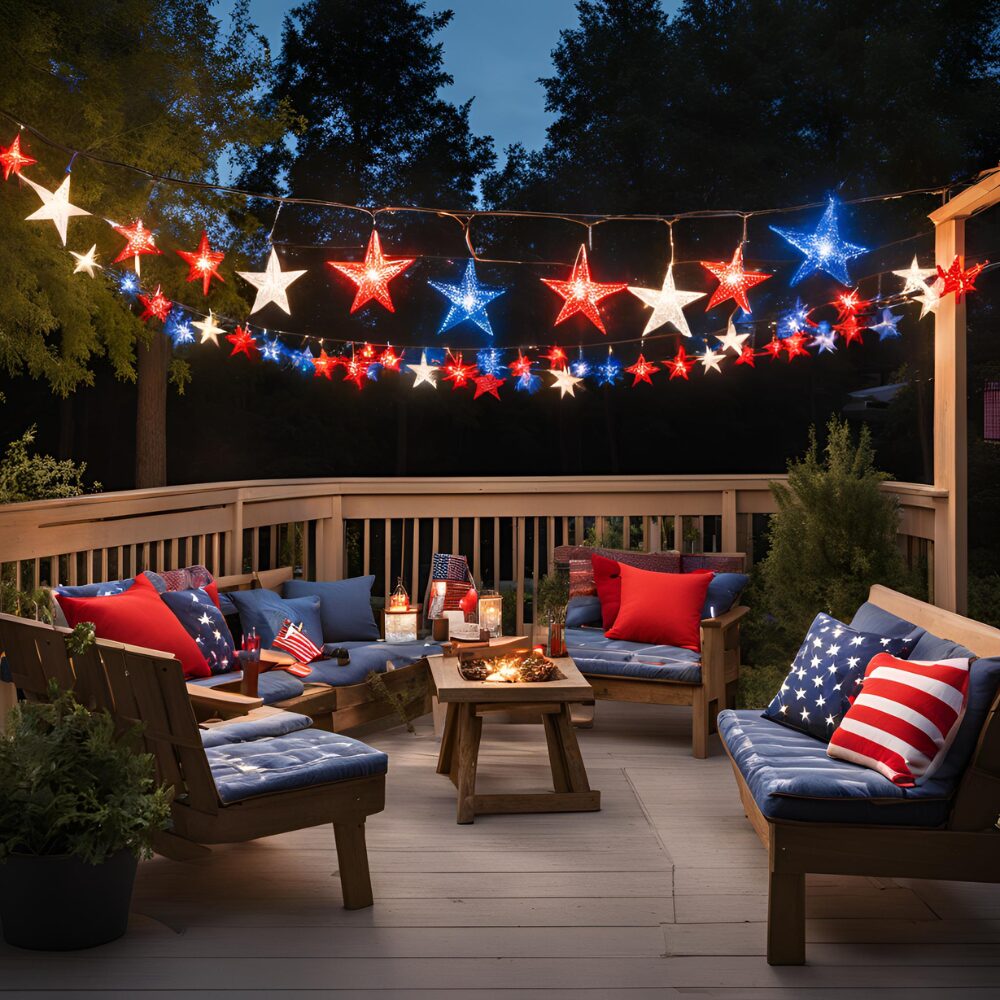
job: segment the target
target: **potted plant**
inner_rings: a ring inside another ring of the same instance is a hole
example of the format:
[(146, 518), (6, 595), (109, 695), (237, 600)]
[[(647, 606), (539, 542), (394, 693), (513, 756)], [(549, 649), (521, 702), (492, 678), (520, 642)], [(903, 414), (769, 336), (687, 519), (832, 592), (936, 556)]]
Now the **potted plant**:
[(538, 608), (544, 620), (548, 621), (549, 631), (548, 653), (553, 657), (566, 656), (565, 636), (564, 632), (567, 606), (569, 599), (569, 582), (566, 574), (557, 571), (546, 574), (539, 583), (538, 592)]
[(125, 932), (138, 858), (151, 855), (151, 835), (167, 825), (171, 792), (156, 785), (152, 755), (136, 752), (135, 733), (118, 734), (108, 712), (93, 712), (53, 686), (50, 702), (22, 703), (11, 709), (0, 743), (0, 923), (5, 941), (19, 947), (44, 950), (65, 950), (90, 947), (118, 938)]

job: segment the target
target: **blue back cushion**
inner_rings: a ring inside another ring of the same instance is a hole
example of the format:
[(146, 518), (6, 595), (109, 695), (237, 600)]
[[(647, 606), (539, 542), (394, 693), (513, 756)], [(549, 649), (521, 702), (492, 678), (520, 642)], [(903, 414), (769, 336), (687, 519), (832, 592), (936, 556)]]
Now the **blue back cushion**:
[(599, 598), (595, 595), (592, 596), (581, 596), (571, 597), (566, 607), (566, 627), (577, 627), (602, 624), (602, 612)]
[(203, 588), (163, 592), (159, 597), (170, 609), (187, 632), (194, 640), (207, 662), (212, 674), (222, 674), (238, 668), (233, 639), (223, 615)]
[(708, 589), (702, 613), (703, 618), (717, 617), (730, 610), (736, 603), (740, 595), (747, 585), (749, 578), (746, 574), (738, 573), (715, 573)]
[(852, 619), (851, 627), (859, 631), (870, 632), (895, 638), (906, 638), (915, 644), (926, 630), (870, 602), (865, 601), (859, 608)]
[(323, 641), (319, 598), (315, 596), (286, 600), (266, 588), (246, 591), (234, 591), (230, 595), (239, 612), (241, 627), (246, 635), (253, 627), (260, 637), (263, 648), (270, 648), (277, 632), (286, 618), (296, 623), (301, 622), (305, 633), (311, 641), (322, 647)]
[[(79, 597), (86, 598), (100, 596), (109, 596), (123, 593), (132, 587), (135, 577), (112, 581), (92, 583), (83, 585), (67, 586), (60, 585), (55, 589), (57, 593), (72, 597)], [(146, 576), (158, 592), (162, 594), (166, 591), (166, 583), (160, 575), (152, 571), (145, 571), (142, 575)]]
[(368, 575), (339, 581), (314, 581), (294, 580), (283, 583), (282, 594), (284, 598), (298, 598), (309, 595), (318, 598), (322, 625), (322, 643), (357, 640), (378, 640), (380, 636), (371, 605), (371, 592), (375, 577)]

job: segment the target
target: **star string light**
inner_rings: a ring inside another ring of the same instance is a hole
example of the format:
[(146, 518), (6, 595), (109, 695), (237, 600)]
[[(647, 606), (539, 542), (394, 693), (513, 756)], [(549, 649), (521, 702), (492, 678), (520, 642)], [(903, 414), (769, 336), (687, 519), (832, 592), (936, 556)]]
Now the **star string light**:
[(902, 318), (901, 316), (893, 313), (891, 309), (885, 308), (882, 312), (882, 317), (879, 323), (873, 324), (870, 328), (878, 333), (880, 342), (889, 339), (900, 338), (901, 334), (898, 329), (898, 325)]
[(872, 300), (866, 300), (861, 297), (860, 290), (856, 288), (845, 293), (841, 293), (836, 300), (836, 305), (839, 317), (844, 318), (857, 315), (865, 311), (873, 304)]
[(276, 251), (272, 246), (265, 269), (261, 272), (248, 272), (238, 271), (237, 274), (257, 289), (255, 300), (250, 312), (255, 313), (272, 303), (289, 315), (291, 315), (287, 292), (288, 287), (301, 276), (305, 274), (307, 270), (296, 270), (282, 271)]
[(796, 298), (794, 305), (780, 315), (777, 327), (777, 335), (779, 339), (804, 331), (809, 324), (810, 308), (802, 302), (800, 298)]
[(27, 217), (25, 221), (52, 221), (59, 235), (62, 245), (66, 246), (68, 222), (71, 217), (91, 215), (92, 214), (70, 203), (70, 176), (68, 172), (64, 179), (55, 191), (50, 191), (27, 177), (21, 178), (35, 190), (42, 202), (42, 206)]
[(474, 399), (477, 399), (484, 395), (490, 395), (499, 400), (499, 388), (505, 383), (505, 379), (496, 377), (494, 374), (487, 373), (473, 376), (473, 380), (475, 384)]
[(118, 289), (121, 294), (130, 297), (134, 295), (141, 290), (141, 288), (138, 277), (132, 272), (125, 271), (121, 273), (117, 279)]
[(233, 332), (226, 335), (226, 338), (233, 346), (230, 356), (234, 356), (241, 353), (247, 357), (253, 359), (258, 350), (256, 341), (249, 329), (242, 326), (237, 326)]
[(427, 384), (436, 389), (437, 387), (437, 374), (440, 367), (428, 364), (426, 352), (421, 352), (420, 364), (409, 364), (405, 367), (414, 375), (413, 389), (422, 384)]
[(369, 362), (361, 357), (355, 352), (351, 356), (339, 359), (345, 370), (343, 381), (353, 382), (361, 392), (368, 375)]
[(919, 319), (923, 319), (927, 315), (931, 313), (935, 314), (940, 306), (944, 283), (940, 278), (936, 278), (925, 286), (923, 294), (913, 297), (913, 301), (921, 303), (921, 311)]
[(479, 284), (475, 268), (475, 261), (470, 258), (467, 262), (461, 281), (457, 283), (447, 283), (436, 281), (428, 281), (430, 286), (448, 298), (450, 307), (438, 331), (439, 335), (465, 321), (470, 321), (492, 338), (493, 332), (485, 306), (506, 292), (506, 288), (487, 286)]
[(112, 263), (119, 263), (130, 257), (133, 259), (133, 266), (137, 275), (141, 274), (141, 257), (145, 255), (162, 255), (162, 251), (155, 246), (155, 234), (145, 227), (141, 219), (137, 219), (129, 226), (113, 225), (114, 230), (126, 239), (126, 245)]
[(596, 367), (596, 372), (597, 384), (600, 386), (615, 386), (622, 378), (623, 366), (613, 355), (610, 350), (607, 359)]
[(817, 332), (812, 339), (810, 346), (818, 349), (819, 354), (836, 352), (837, 348), (836, 342), (837, 338), (837, 333), (833, 327), (828, 323), (824, 323), (817, 328)]
[(397, 355), (391, 345), (387, 345), (385, 349), (379, 354), (378, 363), (385, 370), (398, 372), (402, 357), (401, 355)]
[(592, 281), (585, 244), (581, 244), (569, 280), (541, 279), (544, 283), (564, 299), (563, 305), (554, 323), (558, 325), (577, 313), (581, 313), (604, 334), (607, 332), (598, 308), (600, 301), (609, 296), (628, 289), (627, 283), (600, 283)]
[(553, 345), (548, 354), (542, 355), (543, 358), (549, 362), (550, 367), (554, 368), (565, 367), (567, 363), (567, 356), (564, 350), (557, 345)]
[(914, 254), (910, 267), (906, 270), (899, 270), (891, 272), (896, 276), (903, 278), (904, 285), (899, 294), (904, 295), (916, 291), (923, 292), (926, 284), (926, 278), (936, 275), (936, 270), (932, 268), (920, 268), (917, 254)]
[(738, 334), (732, 318), (730, 316), (724, 336), (716, 338), (723, 354), (730, 351), (739, 356), (742, 352), (744, 344), (749, 338), (750, 334)]
[[(832, 329), (836, 330), (843, 338), (848, 347), (855, 342), (859, 343), (863, 343), (863, 331), (865, 327), (861, 326), (856, 315), (850, 313), (842, 322), (835, 325)], [(830, 329), (830, 324), (824, 321), (817, 326)]]
[(752, 346), (746, 345), (742, 348), (740, 355), (736, 360), (736, 365), (747, 365), (755, 369), (756, 353)]
[(216, 324), (214, 313), (210, 310), (208, 317), (200, 321), (194, 321), (193, 326), (200, 332), (200, 344), (210, 342), (218, 347), (218, 336), (225, 331)]
[(677, 354), (671, 359), (664, 362), (666, 364), (670, 380), (679, 377), (689, 381), (689, 373), (692, 367), (697, 363), (695, 359), (689, 357), (683, 345), (678, 347)]
[(955, 293), (956, 301), (960, 302), (963, 295), (975, 290), (975, 279), (986, 266), (986, 262), (980, 262), (968, 268), (964, 268), (964, 257), (956, 256), (947, 271), (937, 264), (938, 279), (942, 282), (940, 293), (942, 297), (951, 292)]
[(322, 346), (319, 356), (312, 356), (312, 363), (314, 370), (314, 377), (324, 377), (329, 380), (332, 380), (333, 373), (337, 366), (338, 362), (337, 358), (328, 354)]
[[(774, 335), (768, 343), (764, 345), (763, 352), (767, 354), (774, 360), (780, 357), (783, 351), (783, 340)], [(798, 332), (792, 336), (800, 335)]]
[(706, 346), (705, 351), (698, 357), (698, 361), (702, 364), (705, 375), (710, 371), (714, 371), (721, 374), (721, 363), (725, 355), (725, 351), (716, 351)]
[(383, 256), (380, 239), (377, 230), (372, 230), (363, 262), (346, 262), (326, 261), (327, 265), (347, 278), (355, 285), (357, 290), (350, 312), (354, 313), (368, 302), (374, 300), (391, 312), (395, 311), (389, 288), (389, 282), (413, 264), (415, 259), (403, 258), (388, 259)]
[(95, 277), (94, 269), (101, 270), (101, 265), (97, 264), (96, 244), (94, 244), (84, 255), (70, 250), (70, 254), (75, 258), (76, 262), (73, 273), (86, 273), (91, 279)]
[(582, 347), (578, 351), (578, 357), (568, 365), (572, 374), (584, 380), (591, 372), (591, 365), (586, 359), (583, 354)]
[(290, 351), (288, 356), (293, 367), (298, 370), (304, 372), (310, 372), (314, 371), (314, 366), (315, 358), (311, 351), (307, 346), (298, 351)]
[[(646, 360), (641, 352), (639, 356), (634, 364), (623, 370), (629, 374), (633, 375), (634, 379), (633, 384), (634, 389), (641, 381), (652, 385), (651, 376), (660, 371), (660, 367), (654, 363)], [(683, 347), (678, 349), (683, 352)]]
[(567, 368), (552, 368), (547, 371), (554, 378), (550, 386), (554, 389), (559, 389), (561, 399), (569, 395), (575, 398), (575, 392), (576, 386), (583, 380), (573, 375)]
[(171, 340), (175, 347), (186, 344), (194, 343), (195, 338), (191, 323), (185, 311), (179, 307), (175, 307), (169, 313), (164, 325), (164, 332)]
[(282, 355), (282, 345), (276, 336), (269, 339), (265, 338), (260, 349), (262, 358), (266, 361), (275, 363), (280, 362)]
[(477, 366), (479, 370), (485, 374), (500, 377), (506, 369), (502, 362), (503, 357), (502, 352), (495, 348), (487, 348), (477, 352)]
[(823, 271), (845, 285), (851, 284), (846, 262), (867, 252), (867, 248), (841, 239), (837, 217), (837, 205), (835, 199), (831, 198), (816, 229), (812, 232), (789, 229), (771, 225), (770, 229), (776, 233), (805, 255), (803, 260), (789, 283), (794, 286), (816, 271)]
[(171, 300), (162, 294), (159, 284), (151, 297), (140, 293), (137, 297), (145, 309), (139, 317), (141, 321), (146, 322), (152, 318), (156, 318), (163, 322), (169, 314), (172, 306)]
[(217, 270), (218, 265), (224, 258), (224, 253), (212, 250), (206, 231), (203, 229), (198, 247), (195, 251), (175, 251), (189, 266), (188, 282), (201, 279), (203, 283), (203, 295), (209, 295), (210, 284), (213, 278), (224, 284), (224, 279)]
[(471, 378), (477, 373), (477, 366), (473, 364), (468, 365), (464, 364), (462, 353), (454, 354), (449, 352), (445, 367), (445, 380), (453, 382), (453, 391), (466, 386)]
[(795, 358), (801, 356), (808, 356), (805, 344), (809, 338), (801, 332), (784, 339), (782, 343), (783, 348), (786, 352), (789, 363)]
[(673, 261), (668, 266), (662, 285), (659, 289), (632, 286), (628, 286), (628, 291), (640, 299), (646, 306), (651, 307), (653, 311), (643, 331), (643, 337), (662, 326), (669, 324), (685, 337), (693, 336), (683, 311), (684, 307), (705, 296), (704, 293), (676, 289), (673, 273)]
[(731, 261), (700, 262), (702, 266), (711, 272), (719, 282), (708, 303), (706, 311), (732, 298), (744, 312), (750, 313), (751, 311), (746, 292), (750, 289), (773, 276), (762, 272), (748, 272), (744, 270), (743, 259), (743, 243), (736, 247)]
[(22, 169), (37, 162), (34, 158), (30, 157), (21, 147), (21, 135), (17, 132), (9, 147), (0, 146), (0, 166), (2, 166), (5, 183), (12, 174), (20, 177)]

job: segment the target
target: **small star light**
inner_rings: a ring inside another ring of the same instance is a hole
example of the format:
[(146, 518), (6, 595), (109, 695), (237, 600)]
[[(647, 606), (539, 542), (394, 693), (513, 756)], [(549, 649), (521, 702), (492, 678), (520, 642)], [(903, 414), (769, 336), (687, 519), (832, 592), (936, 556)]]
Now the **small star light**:
[(905, 295), (915, 291), (924, 292), (926, 283), (925, 279), (936, 275), (936, 270), (932, 268), (920, 268), (917, 254), (914, 254), (910, 267), (906, 270), (900, 270), (891, 272), (896, 276), (903, 278), (904, 285), (899, 294)]
[(769, 354), (773, 361), (781, 356), (783, 349), (783, 341), (775, 335), (763, 348), (764, 353)]
[[(624, 369), (624, 371), (634, 376), (633, 387), (636, 387), (641, 381), (652, 385), (651, 376), (660, 371), (660, 367), (654, 363), (647, 361), (641, 352), (639, 356), (634, 364)], [(683, 348), (678, 349), (683, 351)]]
[(515, 388), (519, 391), (525, 391), (532, 393), (538, 390), (541, 385), (540, 377), (533, 372), (534, 362), (519, 351), (517, 359), (509, 366), (510, 373), (516, 378)]
[(368, 369), (370, 362), (364, 359), (358, 354), (342, 360), (341, 361), (345, 368), (345, 375), (343, 380), (354, 382), (359, 391), (363, 390), (363, 385), (368, 375)]
[(531, 373), (534, 362), (523, 355), (519, 350), (517, 359), (509, 365), (509, 370), (514, 377), (520, 378)]
[(152, 318), (156, 318), (164, 322), (171, 311), (172, 301), (162, 294), (159, 284), (152, 296), (138, 295), (138, 300), (145, 308), (139, 319), (145, 322)]
[(871, 329), (878, 332), (880, 341), (902, 337), (897, 328), (902, 317), (893, 313), (891, 309), (887, 308), (882, 310), (882, 317), (880, 322), (876, 324), (872, 324)]
[(368, 302), (374, 300), (391, 312), (395, 312), (389, 289), (389, 282), (408, 268), (416, 260), (406, 258), (388, 259), (383, 257), (380, 240), (377, 231), (373, 230), (367, 246), (363, 262), (344, 262), (326, 261), (327, 265), (348, 278), (357, 288), (356, 294), (350, 312), (354, 313)]
[(504, 384), (506, 380), (489, 373), (472, 377), (476, 387), (474, 394), (474, 399), (477, 399), (484, 395), (490, 395), (499, 400), (499, 388)]
[(564, 299), (564, 303), (553, 325), (558, 325), (575, 314), (581, 313), (603, 333), (607, 334), (598, 307), (599, 301), (611, 295), (625, 290), (629, 287), (624, 283), (599, 283), (591, 280), (585, 244), (581, 244), (569, 280), (541, 279), (544, 283)]
[(837, 348), (836, 342), (837, 338), (837, 333), (828, 323), (824, 322), (817, 327), (817, 332), (812, 339), (810, 346), (817, 348), (819, 354), (836, 352)]
[(170, 338), (175, 346), (194, 343), (195, 338), (191, 323), (183, 309), (174, 308), (169, 314), (163, 330)]
[(944, 283), (941, 278), (936, 278), (924, 287), (924, 292), (922, 295), (914, 296), (913, 300), (921, 303), (921, 307), (920, 320), (930, 313), (936, 313), (940, 305)]
[(477, 365), (480, 371), (485, 374), (497, 377), (501, 376), (505, 370), (505, 366), (502, 363), (502, 352), (494, 348), (480, 350), (477, 354)]
[(466, 386), (471, 378), (477, 374), (477, 365), (464, 365), (461, 351), (456, 355), (449, 352), (448, 358), (444, 367), (445, 373), (445, 380), (453, 382), (453, 391)]
[(305, 347), (298, 351), (290, 351), (289, 358), (293, 367), (304, 372), (309, 372), (314, 370), (314, 363), (315, 359), (308, 347)]
[(440, 369), (436, 366), (428, 364), (427, 359), (426, 352), (421, 352), (420, 364), (409, 364), (405, 367), (414, 375), (413, 389), (422, 384), (427, 384), (436, 389), (437, 387), (437, 373)]
[(70, 176), (68, 172), (65, 178), (56, 190), (51, 192), (27, 177), (21, 178), (33, 188), (42, 201), (42, 206), (26, 218), (26, 221), (52, 221), (60, 237), (62, 245), (66, 246), (68, 221), (72, 217), (92, 214), (69, 203), (70, 187)]
[(689, 372), (693, 366), (697, 363), (696, 359), (692, 358), (688, 356), (684, 347), (679, 345), (677, 353), (674, 358), (666, 361), (667, 368), (670, 380), (679, 377), (689, 381)]
[(450, 307), (438, 331), (438, 335), (467, 320), (473, 323), (492, 338), (493, 333), (486, 307), (491, 301), (504, 294), (505, 288), (480, 285), (476, 273), (474, 260), (470, 258), (467, 262), (461, 282), (452, 284), (429, 280), (429, 285), (449, 299)]
[(824, 271), (845, 286), (851, 283), (847, 268), (848, 261), (867, 252), (867, 248), (840, 239), (836, 210), (837, 206), (835, 199), (831, 198), (815, 231), (808, 232), (771, 226), (772, 230), (803, 253), (805, 257), (789, 283), (794, 286), (814, 272)]
[(552, 368), (566, 367), (567, 361), (567, 356), (564, 350), (557, 345), (553, 345), (548, 354), (542, 355), (543, 358), (547, 360)]
[(121, 273), (118, 279), (118, 288), (120, 293), (127, 296), (135, 295), (140, 289), (140, 284), (138, 278), (134, 273), (125, 271)]
[(706, 293), (678, 290), (675, 285), (672, 262), (668, 267), (662, 286), (658, 289), (628, 286), (628, 291), (643, 301), (645, 305), (651, 307), (653, 311), (643, 332), (642, 337), (668, 323), (686, 338), (692, 336), (687, 320), (682, 311), (684, 307), (703, 297)]
[(747, 345), (742, 348), (740, 355), (736, 360), (736, 365), (748, 365), (753, 368), (755, 368), (755, 362), (756, 354), (753, 348)]
[(549, 369), (547, 373), (554, 377), (551, 386), (554, 389), (558, 389), (560, 393), (560, 398), (564, 398), (567, 394), (574, 397), (576, 386), (583, 380), (573, 375), (567, 368), (560, 368), (556, 369)]
[(723, 337), (717, 338), (719, 344), (719, 348), (723, 354), (730, 350), (738, 355), (742, 353), (744, 342), (748, 340), (750, 334), (738, 334), (731, 316), (727, 325), (727, 330)]
[(956, 256), (947, 271), (937, 264), (938, 278), (944, 283), (940, 291), (941, 297), (953, 291), (957, 301), (961, 301), (963, 295), (971, 291), (975, 291), (975, 279), (986, 266), (986, 262), (980, 262), (967, 269), (964, 268), (964, 257)]
[(203, 293), (206, 297), (209, 293), (211, 280), (215, 278), (224, 284), (224, 278), (218, 273), (217, 266), (224, 258), (224, 253), (212, 250), (206, 233), (203, 229), (198, 247), (195, 251), (175, 251), (179, 256), (189, 264), (188, 283), (201, 278), (203, 282)]
[(140, 257), (144, 255), (162, 255), (162, 251), (155, 246), (155, 233), (145, 228), (141, 220), (137, 219), (129, 226), (123, 226), (113, 225), (113, 229), (126, 239), (126, 245), (112, 263), (118, 263), (130, 257), (133, 258), (133, 266), (136, 274), (141, 274)]
[(839, 317), (843, 318), (856, 315), (864, 311), (873, 304), (871, 300), (865, 300), (861, 298), (860, 290), (856, 288), (839, 295), (836, 303), (838, 311)]
[(796, 298), (795, 304), (780, 315), (777, 327), (777, 335), (780, 339), (803, 331), (809, 323), (810, 308), (802, 302), (800, 298)]
[(252, 359), (257, 352), (257, 344), (255, 339), (249, 329), (238, 325), (233, 332), (226, 335), (226, 338), (233, 346), (230, 356), (234, 356), (241, 353)]
[(282, 345), (278, 339), (276, 337), (269, 339), (265, 338), (261, 347), (261, 356), (265, 361), (274, 362), (280, 362), (282, 354)]
[(193, 323), (194, 328), (198, 330), (200, 334), (200, 344), (210, 342), (218, 347), (218, 336), (225, 331), (216, 324), (214, 313), (210, 310), (207, 318)]
[(380, 354), (378, 358), (378, 364), (386, 370), (398, 372), (402, 357), (401, 355), (397, 355), (391, 345), (387, 345), (385, 349)]
[(265, 270), (261, 272), (236, 272), (257, 289), (254, 305), (249, 312), (253, 313), (258, 312), (271, 302), (291, 316), (287, 293), (288, 286), (304, 274), (306, 270), (282, 271), (276, 251), (272, 246)]
[(596, 367), (597, 384), (601, 386), (613, 386), (622, 379), (623, 366), (613, 355), (609, 353), (608, 358), (601, 364)]
[(330, 381), (337, 365), (338, 359), (327, 354), (324, 348), (321, 348), (320, 356), (312, 356), (310, 351), (311, 363), (314, 369), (314, 377), (325, 377)]
[(3, 170), (4, 181), (7, 181), (12, 173), (20, 177), (23, 166), (24, 167), (38, 162), (21, 150), (20, 132), (14, 138), (9, 147), (0, 146), (0, 164)]
[(721, 375), (721, 363), (726, 353), (722, 351), (715, 351), (710, 348), (706, 347), (705, 351), (697, 358), (702, 365), (705, 374), (713, 370)]
[(581, 347), (578, 352), (578, 358), (569, 364), (569, 368), (572, 374), (582, 379), (586, 378), (591, 373), (591, 364), (584, 358)]
[(804, 343), (809, 339), (804, 333), (798, 333), (786, 338), (782, 341), (782, 345), (787, 354), (789, 362), (796, 357), (801, 356), (809, 356)]
[[(867, 328), (860, 326), (857, 318), (854, 314), (850, 314), (842, 322), (833, 327), (844, 339), (848, 346), (855, 342), (863, 343), (863, 330)], [(817, 328), (830, 330), (830, 324), (826, 321), (822, 321)]]
[(736, 249), (730, 262), (722, 261), (711, 262), (701, 261), (701, 265), (711, 272), (719, 280), (719, 285), (713, 293), (706, 308), (707, 311), (731, 298), (747, 313), (751, 312), (746, 293), (751, 288), (773, 276), (762, 272), (745, 272), (743, 264), (743, 248), (741, 243)]
[(94, 244), (85, 254), (81, 254), (71, 250), (70, 252), (77, 262), (75, 267), (73, 273), (86, 273), (89, 277), (94, 278), (94, 274), (95, 268), (101, 270), (101, 266), (97, 263), (96, 244)]

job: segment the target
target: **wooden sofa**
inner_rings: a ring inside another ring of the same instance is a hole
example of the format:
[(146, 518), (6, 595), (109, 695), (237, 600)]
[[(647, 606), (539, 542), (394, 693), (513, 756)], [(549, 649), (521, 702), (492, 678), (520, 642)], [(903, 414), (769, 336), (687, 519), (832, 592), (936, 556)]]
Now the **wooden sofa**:
[[(763, 813), (740, 769), (732, 747), (727, 742), (744, 810), (769, 855), (769, 887), (767, 927), (767, 961), (774, 966), (805, 963), (805, 874), (825, 874), (936, 879), (1000, 883), (1000, 691), (991, 703), (970, 760), (946, 808), (944, 824), (930, 827), (774, 820)], [(880, 586), (872, 586), (868, 602), (939, 637), (961, 644), (979, 657), (1000, 657), (1000, 631)]]

